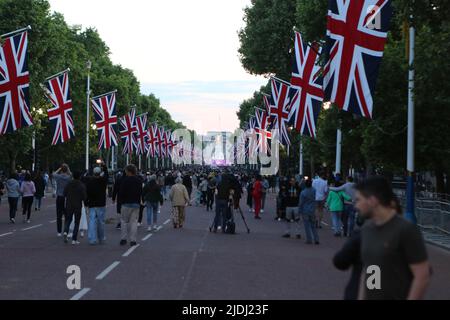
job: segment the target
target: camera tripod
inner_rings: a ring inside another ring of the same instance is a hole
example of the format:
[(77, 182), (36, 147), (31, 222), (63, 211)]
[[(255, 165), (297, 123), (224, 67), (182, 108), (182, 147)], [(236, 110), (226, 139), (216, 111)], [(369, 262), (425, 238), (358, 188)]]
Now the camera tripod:
[[(239, 203), (236, 207), (234, 204), (234, 203), (233, 199), (230, 199), (228, 203), (228, 210), (230, 210), (231, 214), (231, 219), (235, 220), (234, 219), (234, 212), (237, 210), (238, 210), (246, 228), (248, 235), (250, 232), (250, 230), (247, 224), (245, 217)], [(215, 220), (214, 218), (212, 225), (209, 227), (209, 231), (212, 232), (214, 225)], [(237, 209), (236, 208), (237, 206)]]

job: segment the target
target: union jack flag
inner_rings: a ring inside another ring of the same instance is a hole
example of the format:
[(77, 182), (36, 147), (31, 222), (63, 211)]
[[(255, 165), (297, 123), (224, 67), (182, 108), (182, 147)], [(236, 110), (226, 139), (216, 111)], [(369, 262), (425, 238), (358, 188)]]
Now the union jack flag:
[(136, 120), (136, 124), (137, 134), (136, 138), (137, 142), (136, 154), (138, 155), (142, 155), (146, 154), (148, 149), (147, 144), (148, 135), (147, 124), (147, 116), (148, 115), (144, 114), (142, 115), (137, 117)]
[(174, 148), (176, 145), (177, 144), (173, 141), (172, 132), (170, 131), (166, 131), (167, 151), (168, 156), (171, 158), (172, 158)]
[(316, 125), (323, 101), (324, 94), (323, 91), (323, 79), (321, 75), (321, 68), (318, 64), (321, 52), (320, 46), (315, 42), (309, 46), (304, 42), (300, 33), (295, 32), (295, 61), (291, 81), (291, 87), (297, 91), (291, 103), (290, 112), (290, 118), (294, 120), (295, 129), (302, 134), (315, 138), (316, 136)]
[(246, 151), (247, 157), (255, 157), (258, 151), (259, 142), (258, 135), (256, 132), (257, 123), (256, 116), (252, 116), (249, 120), (248, 125), (248, 129), (246, 133), (246, 138), (247, 142)]
[(157, 130), (158, 130), (156, 125), (150, 125), (148, 129), (147, 144), (148, 142), (148, 156), (153, 157), (154, 157), (158, 154), (157, 135)]
[(325, 100), (336, 104), (339, 108), (372, 119), (373, 109), (373, 97), (376, 81), (386, 42), (390, 19), (392, 13), (390, 0), (329, 0), (327, 31), (327, 54), (330, 58), (324, 69)]
[(95, 97), (91, 100), (95, 118), (97, 130), (99, 136), (99, 140), (98, 149), (109, 149), (118, 145), (118, 141), (116, 131), (118, 117), (116, 111), (116, 96), (115, 92), (112, 92), (101, 96)]
[(43, 87), (46, 96), (53, 106), (53, 108), (47, 110), (48, 119), (51, 123), (54, 132), (52, 142), (53, 146), (61, 143), (65, 143), (75, 136), (72, 114), (72, 101), (70, 95), (69, 81), (68, 70), (56, 76), (48, 79)]
[(120, 133), (121, 137), (124, 142), (123, 154), (133, 154), (133, 152), (137, 146), (136, 135), (137, 131), (136, 124), (136, 111), (133, 107), (129, 113), (124, 116), (125, 117), (120, 118)]
[(270, 145), (268, 141), (268, 140), (272, 138), (272, 134), (269, 128), (270, 126), (269, 122), (269, 118), (267, 114), (264, 110), (258, 109), (256, 109), (255, 117), (257, 122), (257, 127), (256, 125), (255, 130), (259, 138), (258, 148), (262, 153), (266, 154), (270, 152)]
[(167, 154), (167, 150), (165, 138), (165, 132), (163, 127), (160, 127), (158, 131), (159, 149), (159, 154), (160, 158), (165, 158)]
[(274, 118), (274, 126), (279, 132), (279, 136), (281, 144), (285, 145), (290, 145), (290, 141), (288, 132), (287, 127), (289, 123), (290, 119), (290, 112), (291, 102), (292, 96), (296, 94), (296, 91), (291, 88), (289, 84), (274, 78), (271, 79), (272, 98), (274, 103), (271, 109), (271, 114)]
[(23, 127), (33, 126), (33, 120), (30, 113), (29, 90), (30, 77), (29, 77), (27, 52), (28, 44), (28, 32), (25, 31), (5, 39), (0, 49), (0, 135), (7, 133), (13, 132)]

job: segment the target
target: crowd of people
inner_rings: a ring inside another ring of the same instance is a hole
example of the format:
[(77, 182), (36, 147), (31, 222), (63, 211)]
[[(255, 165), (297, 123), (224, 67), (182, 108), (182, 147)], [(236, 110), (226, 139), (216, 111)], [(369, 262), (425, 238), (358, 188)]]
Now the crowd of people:
[[(249, 213), (258, 221), (264, 216), (265, 205), (270, 193), (276, 198), (275, 221), (284, 221), (285, 229), (284, 238), (302, 239), (302, 222), (307, 245), (320, 245), (319, 233), (328, 215), (335, 238), (347, 237), (345, 244), (335, 255), (333, 261), (336, 267), (341, 270), (352, 269), (352, 274), (345, 292), (345, 299), (419, 299), (423, 297), (429, 282), (431, 271), (423, 238), (418, 228), (401, 216), (402, 210), (389, 182), (384, 177), (372, 177), (355, 183), (351, 176), (344, 183), (340, 175), (328, 176), (326, 172), (319, 173), (314, 178), (295, 176), (263, 177), (256, 172), (239, 169), (216, 170), (209, 168), (189, 168), (141, 172), (133, 165), (128, 165), (124, 170), (113, 174), (113, 184), (110, 196), (115, 204), (118, 220), (116, 228), (121, 230), (120, 245), (136, 246), (137, 242), (137, 229), (142, 226), (145, 211), (148, 233), (158, 230), (158, 217), (165, 200), (170, 202), (173, 229), (183, 229), (186, 219), (186, 208), (190, 206), (202, 206), (207, 211), (216, 210), (210, 230), (215, 233), (221, 231), (225, 233), (236, 209), (242, 211), (240, 204), (245, 193)], [(36, 211), (40, 210), (42, 198), (50, 182), (54, 185), (54, 195), (56, 199), (57, 235), (67, 243), (70, 237), (73, 245), (79, 244), (78, 235), (83, 215), (88, 214), (88, 240), (90, 245), (103, 244), (106, 239), (105, 230), (106, 208), (111, 175), (105, 163), (99, 162), (90, 173), (74, 172), (65, 164), (50, 175), (37, 171), (33, 176), (30, 172), (12, 173), (5, 182), (0, 181), (0, 195), (8, 194), (10, 222), (15, 224), (19, 201), (21, 197), (23, 222), (31, 223), (33, 203)], [(379, 266), (383, 273), (383, 290), (370, 290), (365, 284), (369, 276), (365, 271), (368, 266)]]

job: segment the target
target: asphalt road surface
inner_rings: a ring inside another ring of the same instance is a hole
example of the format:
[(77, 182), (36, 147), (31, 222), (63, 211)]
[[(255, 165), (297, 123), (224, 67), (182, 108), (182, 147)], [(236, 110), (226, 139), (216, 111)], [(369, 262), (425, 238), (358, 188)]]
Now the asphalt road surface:
[[(277, 300), (317, 299), (338, 300), (342, 298), (344, 288), (349, 277), (349, 272), (340, 272), (334, 268), (331, 261), (333, 255), (343, 244), (345, 240), (334, 238), (330, 227), (326, 224), (319, 232), (322, 243), (318, 246), (305, 245), (304, 240), (282, 238), (285, 228), (284, 223), (274, 220), (275, 199), (273, 194), (269, 194), (262, 220), (254, 220), (242, 200), (242, 206), (252, 233), (247, 234), (240, 216), (235, 217), (238, 235), (213, 234), (208, 230), (214, 215), (201, 207), (188, 207), (184, 230), (173, 229), (170, 220), (170, 203), (166, 201), (159, 217), (160, 230), (152, 234), (147, 232), (145, 224), (139, 229), (138, 246), (133, 248), (119, 246), (120, 232), (115, 229), (115, 207), (109, 200), (107, 208), (106, 243), (100, 246), (89, 246), (86, 238), (80, 239), (81, 245), (64, 244), (62, 238), (56, 238), (56, 213), (55, 199), (49, 197), (44, 199), (42, 211), (33, 213), (31, 225), (22, 223), (20, 211), (15, 225), (9, 224), (7, 201), (3, 198), (0, 208), (0, 299), (56, 299), (66, 300), (70, 299), (95, 300), (99, 299), (152, 300), (178, 299), (197, 300), (239, 300), (243, 299), (260, 300), (272, 299)], [(434, 273), (426, 299), (450, 299), (450, 252), (429, 246), (429, 254)], [(68, 290), (66, 269), (73, 264), (81, 268), (81, 290)]]

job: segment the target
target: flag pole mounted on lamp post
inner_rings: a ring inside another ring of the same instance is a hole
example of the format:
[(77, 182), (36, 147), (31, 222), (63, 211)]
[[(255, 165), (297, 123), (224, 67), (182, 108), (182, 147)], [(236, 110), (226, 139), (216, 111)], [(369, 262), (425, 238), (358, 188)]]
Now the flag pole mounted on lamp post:
[(86, 65), (88, 73), (87, 76), (87, 100), (86, 109), (87, 107), (86, 114), (87, 118), (86, 119), (86, 166), (85, 168), (87, 172), (89, 169), (89, 148), (90, 118), (90, 72), (92, 65), (91, 61), (88, 61)]
[(417, 223), (417, 219), (415, 215), (415, 188), (414, 184), (415, 180), (415, 111), (414, 95), (415, 79), (414, 58), (415, 60), (415, 30), (412, 12), (410, 16), (409, 41), (409, 75), (408, 98), (408, 125), (407, 160), (407, 199), (406, 218), (410, 221), (415, 224)]

